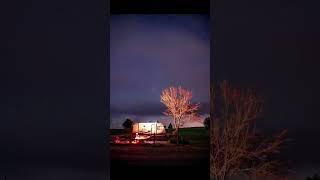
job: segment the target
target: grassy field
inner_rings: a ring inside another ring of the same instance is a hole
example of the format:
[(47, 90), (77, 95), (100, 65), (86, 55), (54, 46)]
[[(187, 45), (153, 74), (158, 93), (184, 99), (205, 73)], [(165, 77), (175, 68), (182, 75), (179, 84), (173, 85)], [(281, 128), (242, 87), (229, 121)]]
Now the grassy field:
[[(186, 145), (166, 144), (158, 144), (154, 145), (146, 144), (112, 144), (110, 152), (111, 164), (111, 179), (132, 179), (130, 180), (139, 179), (160, 179), (162, 180), (167, 178), (172, 179), (209, 179), (209, 136), (208, 131), (204, 128), (195, 127), (195, 128), (180, 128), (180, 135), (191, 143)], [(118, 129), (111, 129), (111, 135), (121, 135), (125, 136), (130, 134), (130, 130)], [(168, 135), (172, 133), (172, 130), (167, 130)], [(118, 172), (126, 172), (124, 173), (116, 173)]]
[[(208, 144), (209, 142), (209, 131), (202, 127), (193, 127), (191, 128), (181, 128), (180, 131), (180, 136), (186, 139), (192, 144)], [(125, 136), (131, 133), (130, 129), (110, 129), (110, 135), (121, 135)], [(166, 132), (170, 134), (174, 129), (172, 130), (166, 130)]]
[(209, 144), (209, 131), (202, 127), (194, 127), (192, 128), (181, 128), (180, 130), (180, 134), (181, 136), (191, 142), (189, 143), (191, 144)]

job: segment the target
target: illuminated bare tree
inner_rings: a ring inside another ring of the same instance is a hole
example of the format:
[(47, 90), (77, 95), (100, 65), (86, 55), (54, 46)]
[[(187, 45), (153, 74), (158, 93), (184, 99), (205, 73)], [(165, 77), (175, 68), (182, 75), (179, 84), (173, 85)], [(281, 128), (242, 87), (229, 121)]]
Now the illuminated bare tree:
[(180, 87), (170, 87), (163, 90), (161, 96), (161, 101), (167, 108), (166, 112), (164, 112), (165, 115), (170, 116), (172, 117), (174, 126), (175, 126), (176, 130), (177, 144), (179, 144), (179, 129), (184, 123), (184, 121), (188, 118), (183, 118), (187, 116), (191, 116), (195, 115), (199, 107), (199, 104), (192, 104), (191, 102), (192, 96), (192, 92), (188, 90), (184, 89)]
[[(252, 89), (240, 89), (232, 87), (225, 81), (220, 84), (219, 91), (211, 90), (211, 110), (217, 116), (211, 116), (211, 121), (212, 125), (210, 131), (211, 140), (210, 159), (210, 171), (211, 179), (220, 180), (225, 180), (231, 177), (241, 176), (260, 179), (264, 178), (273, 179), (279, 179), (280, 175), (279, 170), (281, 169), (281, 165), (280, 161), (274, 160), (273, 156), (278, 152), (285, 139), (284, 136), (287, 131), (283, 131), (279, 134), (269, 139), (262, 136), (258, 136), (255, 126), (255, 122), (261, 114), (263, 107), (263, 99), (257, 95)], [(219, 113), (215, 113), (219, 110), (215, 107), (221, 108)], [(218, 101), (220, 104), (216, 105)]]

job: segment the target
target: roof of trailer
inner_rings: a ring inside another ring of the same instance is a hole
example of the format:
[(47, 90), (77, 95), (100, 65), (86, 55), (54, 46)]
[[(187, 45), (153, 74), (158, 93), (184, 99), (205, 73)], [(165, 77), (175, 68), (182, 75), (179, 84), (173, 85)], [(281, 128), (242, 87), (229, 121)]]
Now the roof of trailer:
[(153, 124), (155, 123), (160, 124), (164, 124), (160, 122), (136, 122), (133, 124)]

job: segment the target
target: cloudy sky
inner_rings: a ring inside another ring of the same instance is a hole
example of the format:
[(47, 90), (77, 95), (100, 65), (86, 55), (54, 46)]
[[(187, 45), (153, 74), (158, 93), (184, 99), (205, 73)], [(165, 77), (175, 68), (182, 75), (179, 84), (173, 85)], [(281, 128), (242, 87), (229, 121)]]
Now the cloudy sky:
[[(205, 15), (114, 15), (111, 17), (110, 32), (110, 80), (111, 128), (120, 128), (125, 118), (142, 121), (150, 121), (159, 120), (167, 124), (171, 119), (163, 116), (162, 113), (165, 109), (160, 102), (160, 95), (162, 90), (170, 85), (179, 86), (192, 90), (194, 96), (193, 101), (201, 103), (201, 114), (205, 117), (209, 112), (208, 104), (209, 100), (210, 74), (210, 57), (209, 28), (209, 17)], [(199, 123), (185, 125), (188, 126), (199, 126)]]

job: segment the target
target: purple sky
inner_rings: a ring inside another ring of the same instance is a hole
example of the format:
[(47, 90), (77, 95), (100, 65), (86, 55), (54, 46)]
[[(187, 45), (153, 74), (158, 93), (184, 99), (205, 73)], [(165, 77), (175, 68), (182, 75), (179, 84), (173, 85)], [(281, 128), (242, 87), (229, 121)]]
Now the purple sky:
[(163, 117), (164, 106), (160, 102), (160, 95), (162, 90), (171, 85), (180, 86), (192, 90), (194, 95), (193, 101), (202, 103), (201, 110), (201, 114), (205, 115), (209, 113), (208, 103), (209, 99), (210, 75), (210, 46), (208, 34), (209, 29), (208, 22), (210, 17), (203, 15), (114, 15), (111, 17), (110, 32), (110, 46), (111, 76), (110, 82), (111, 90), (110, 94), (111, 102), (111, 128), (121, 128), (122, 123), (126, 117), (136, 120), (151, 121), (159, 119), (168, 122), (168, 118)]

